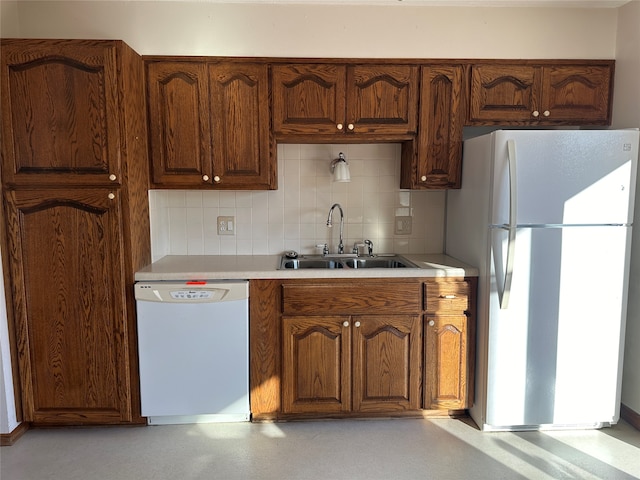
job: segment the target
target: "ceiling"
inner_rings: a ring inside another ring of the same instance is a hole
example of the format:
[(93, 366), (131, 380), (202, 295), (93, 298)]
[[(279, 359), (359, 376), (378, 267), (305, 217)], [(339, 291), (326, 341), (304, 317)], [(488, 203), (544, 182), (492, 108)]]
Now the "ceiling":
[[(196, 0), (205, 3), (237, 3), (260, 4), (299, 4), (354, 5), (401, 5), (424, 6), (453, 6), (458, 7), (462, 6), (483, 7), (551, 7), (594, 8), (616, 8), (627, 3), (640, 0)], [(175, 0), (154, 0), (158, 1), (177, 1)], [(177, 0), (181, 1), (195, 1), (193, 0)]]

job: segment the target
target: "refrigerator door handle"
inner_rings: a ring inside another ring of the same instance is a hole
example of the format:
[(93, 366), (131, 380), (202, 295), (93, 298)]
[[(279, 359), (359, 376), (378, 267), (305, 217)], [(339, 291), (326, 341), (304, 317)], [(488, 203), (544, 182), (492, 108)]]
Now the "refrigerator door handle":
[(504, 283), (500, 300), (500, 309), (508, 309), (512, 281), (515, 253), (516, 236), (517, 214), (517, 192), (516, 155), (515, 140), (509, 139), (507, 142), (508, 160), (509, 182), (509, 211), (508, 240), (505, 267)]

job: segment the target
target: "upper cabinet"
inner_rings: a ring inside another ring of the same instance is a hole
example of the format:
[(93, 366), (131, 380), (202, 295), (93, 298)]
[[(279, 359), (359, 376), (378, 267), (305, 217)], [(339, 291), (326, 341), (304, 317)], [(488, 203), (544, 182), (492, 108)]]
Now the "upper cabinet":
[(321, 59), (317, 60), (248, 58), (228, 59), (217, 57), (147, 57), (147, 89), (152, 163), (152, 184), (157, 187), (182, 188), (277, 189), (276, 141), (296, 143), (345, 143), (402, 142), (400, 187), (410, 189), (448, 189), (461, 187), (462, 138), (464, 125), (605, 125), (610, 124), (614, 61), (512, 60), (453, 61), (435, 60), (425, 63), (414, 60)]
[(401, 188), (418, 189), (460, 188), (462, 151), (462, 131), (465, 118), (466, 98), (465, 77), (465, 67), (460, 65), (426, 65), (421, 67), (419, 130), (415, 141), (403, 143), (401, 169)]
[(610, 125), (612, 97), (614, 61), (592, 61), (581, 63), (569, 63), (555, 62), (541, 65), (523, 61), (519, 63), (488, 63), (472, 65), (471, 70), (469, 124), (478, 125)]
[(191, 61), (168, 59), (162, 60), (147, 59), (147, 87), (152, 175), (152, 183), (158, 187), (209, 187), (225, 189), (272, 189), (277, 187), (275, 145), (269, 129), (268, 86), (268, 65), (260, 62)]
[(125, 126), (120, 94), (132, 81), (130, 76), (135, 73), (120, 67), (133, 52), (120, 46), (121, 42), (31, 40), (27, 41), (3, 40), (0, 81), (2, 104), (2, 174), (4, 183), (12, 186), (63, 183), (67, 185), (80, 184), (120, 184), (123, 166), (120, 151), (126, 140), (119, 134)]
[(417, 130), (418, 82), (418, 66), (383, 64), (379, 65), (359, 64), (346, 65), (329, 63), (305, 64), (273, 64), (272, 71), (273, 105), (273, 129), (277, 138), (283, 140), (302, 140), (306, 137), (322, 141), (338, 141), (368, 139), (374, 134), (376, 141), (409, 139)]

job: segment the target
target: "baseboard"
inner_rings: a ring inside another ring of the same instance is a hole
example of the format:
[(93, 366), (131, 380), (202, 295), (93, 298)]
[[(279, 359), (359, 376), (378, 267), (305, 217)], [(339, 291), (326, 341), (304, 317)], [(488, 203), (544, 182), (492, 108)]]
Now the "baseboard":
[(0, 434), (0, 446), (10, 446), (14, 444), (29, 428), (29, 423), (25, 422), (21, 422), (12, 432), (5, 434)]
[(623, 404), (621, 404), (621, 408), (620, 413), (621, 418), (634, 427), (635, 429), (640, 430), (640, 413), (636, 412), (630, 408)]

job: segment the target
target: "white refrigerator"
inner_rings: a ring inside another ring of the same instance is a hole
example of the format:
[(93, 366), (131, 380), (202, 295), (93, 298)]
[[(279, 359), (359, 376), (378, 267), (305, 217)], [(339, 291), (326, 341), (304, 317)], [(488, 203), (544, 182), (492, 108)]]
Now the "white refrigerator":
[(446, 253), (479, 268), (475, 399), (469, 413), (480, 428), (487, 431), (575, 428), (598, 428), (618, 423), (630, 253), (639, 136), (637, 129), (623, 130), (499, 130), (464, 142), (462, 189), (447, 192)]

